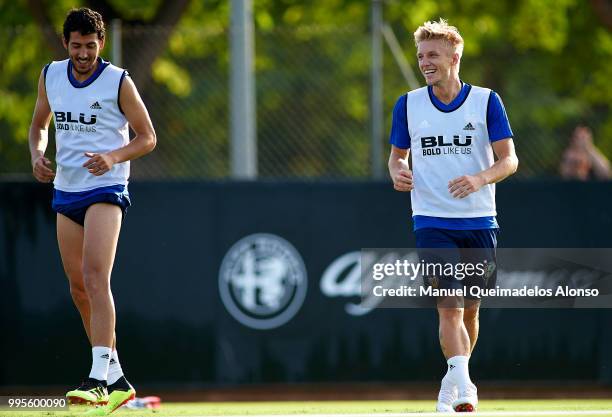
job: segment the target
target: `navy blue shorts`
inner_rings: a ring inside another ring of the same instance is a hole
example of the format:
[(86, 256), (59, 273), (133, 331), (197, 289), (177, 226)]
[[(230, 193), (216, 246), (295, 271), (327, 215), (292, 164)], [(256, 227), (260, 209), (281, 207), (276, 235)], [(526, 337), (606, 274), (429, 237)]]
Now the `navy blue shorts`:
[[(453, 230), (433, 228), (423, 228), (415, 231), (419, 258), (427, 263), (436, 263), (457, 265), (463, 264), (462, 268), (469, 264), (476, 265), (477, 271), (484, 271), (481, 273), (467, 274), (465, 270), (460, 274), (451, 274), (446, 272), (423, 275), (424, 284), (436, 288), (457, 289), (466, 288), (466, 299), (476, 299), (477, 297), (470, 295), (469, 288), (475, 286), (482, 288), (495, 288), (497, 276), (496, 254), (497, 240), (499, 229), (464, 230)], [(461, 269), (452, 269), (456, 272)]]
[(67, 192), (55, 189), (54, 188), (52, 206), (53, 210), (67, 217), (73, 221), (83, 226), (87, 209), (92, 205), (98, 203), (104, 203), (113, 204), (118, 206), (122, 209), (123, 219), (127, 214), (127, 210), (131, 205), (131, 201), (126, 185), (113, 185), (80, 192)]

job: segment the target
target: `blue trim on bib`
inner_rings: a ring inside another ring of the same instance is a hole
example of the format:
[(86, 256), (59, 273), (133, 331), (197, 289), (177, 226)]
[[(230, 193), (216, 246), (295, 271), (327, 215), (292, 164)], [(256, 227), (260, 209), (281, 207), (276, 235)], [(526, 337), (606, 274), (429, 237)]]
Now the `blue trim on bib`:
[(111, 62), (105, 61), (98, 56), (98, 66), (93, 74), (88, 78), (82, 82), (78, 81), (74, 76), (72, 72), (72, 63), (70, 58), (68, 61), (67, 70), (67, 74), (69, 81), (73, 87), (78, 88), (83, 88), (88, 86), (94, 82), (100, 75), (103, 71)]
[(449, 104), (445, 104), (437, 98), (433, 92), (433, 87), (428, 85), (427, 89), (429, 97), (434, 107), (440, 111), (445, 113), (449, 113), (454, 111), (460, 108), (467, 99), (471, 90), (472, 86), (469, 84), (461, 81), (462, 86), (460, 91), (458, 95)]
[(107, 203), (117, 205), (122, 209), (124, 219), (131, 204), (131, 200), (126, 185), (113, 185), (80, 192), (67, 192), (55, 189), (54, 188), (52, 206), (53, 210), (69, 218), (83, 227), (86, 212), (89, 207), (96, 203)]
[(467, 218), (449, 218), (418, 215), (414, 215), (413, 218), (413, 230), (417, 230), (425, 228), (431, 228), (451, 230), (471, 230), (494, 229), (500, 228), (499, 227), (495, 216), (490, 216)]
[(51, 64), (52, 63), (47, 63), (49, 64), (46, 64), (43, 70), (44, 76), (44, 80), (46, 84), (46, 78), (49, 67)]
[(123, 114), (124, 114), (124, 112), (121, 107), (120, 100), (120, 95), (121, 87), (125, 77), (129, 74), (127, 70), (124, 70), (121, 76), (119, 83), (117, 97), (117, 103), (119, 111)]

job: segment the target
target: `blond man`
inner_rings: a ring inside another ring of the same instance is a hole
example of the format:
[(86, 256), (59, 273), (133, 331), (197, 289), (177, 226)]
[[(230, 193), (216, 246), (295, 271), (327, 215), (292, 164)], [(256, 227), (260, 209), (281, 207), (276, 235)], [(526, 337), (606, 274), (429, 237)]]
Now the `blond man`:
[[(395, 190), (402, 192), (411, 192), (413, 220), (417, 248), (424, 258), (439, 248), (443, 248), (447, 262), (468, 262), (483, 258), (494, 267), (499, 226), (496, 219), (495, 184), (513, 174), (519, 163), (514, 150), (513, 135), (504, 107), (498, 95), (489, 89), (470, 85), (458, 77), (464, 42), (457, 29), (441, 19), (436, 22), (426, 22), (414, 32), (419, 68), (428, 86), (408, 92), (401, 96), (395, 105), (390, 139), (391, 151), (388, 166)], [(478, 403), (477, 389), (469, 376), (469, 360), (478, 336), (479, 301), (466, 295), (459, 303), (450, 303), (443, 297), (437, 299), (440, 344), (448, 365), (447, 374), (443, 377), (438, 398), (437, 412), (476, 411)], [(452, 289), (495, 286), (495, 270), (488, 269), (487, 274), (460, 280), (452, 276), (424, 277), (426, 285)], [(412, 166), (407, 160), (412, 154)]]

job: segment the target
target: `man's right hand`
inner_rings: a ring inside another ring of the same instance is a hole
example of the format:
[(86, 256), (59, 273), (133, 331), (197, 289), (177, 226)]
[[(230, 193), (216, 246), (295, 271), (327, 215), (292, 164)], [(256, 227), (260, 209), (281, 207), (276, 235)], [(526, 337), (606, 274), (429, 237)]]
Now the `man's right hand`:
[(411, 169), (399, 169), (393, 177), (394, 189), (401, 192), (408, 192), (412, 191), (414, 187), (413, 182), (413, 178)]
[(49, 167), (52, 162), (43, 156), (39, 156), (32, 162), (33, 170), (33, 174), (36, 179), (40, 182), (45, 183), (51, 182), (55, 176), (55, 172)]

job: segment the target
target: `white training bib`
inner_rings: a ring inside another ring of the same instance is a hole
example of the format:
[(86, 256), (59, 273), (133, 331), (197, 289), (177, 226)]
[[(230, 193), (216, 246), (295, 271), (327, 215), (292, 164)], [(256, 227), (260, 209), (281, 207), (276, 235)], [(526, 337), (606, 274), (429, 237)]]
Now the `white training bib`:
[(454, 198), (449, 191), (448, 182), (463, 175), (472, 175), (489, 168), (493, 165), (494, 159), (487, 128), (487, 106), (491, 89), (472, 86), (464, 102), (456, 110), (447, 112), (440, 110), (433, 105), (427, 86), (410, 92), (407, 96), (407, 118), (410, 137), (414, 188), (411, 194), (413, 215), (453, 218), (496, 216), (495, 199), (495, 184), (484, 185), (480, 190), (462, 199)]
[(81, 87), (74, 86), (68, 78), (69, 59), (62, 61), (52, 62), (48, 67), (45, 79), (46, 92), (53, 116), (56, 133), (56, 174), (54, 185), (56, 189), (69, 192), (85, 191), (100, 187), (121, 184), (127, 186), (130, 168), (129, 161), (114, 165), (110, 171), (101, 176), (95, 176), (82, 166), (88, 159), (84, 152), (107, 153), (129, 144), (128, 122), (119, 107), (118, 101), (120, 84), (125, 73), (123, 69), (108, 64), (92, 82)]

